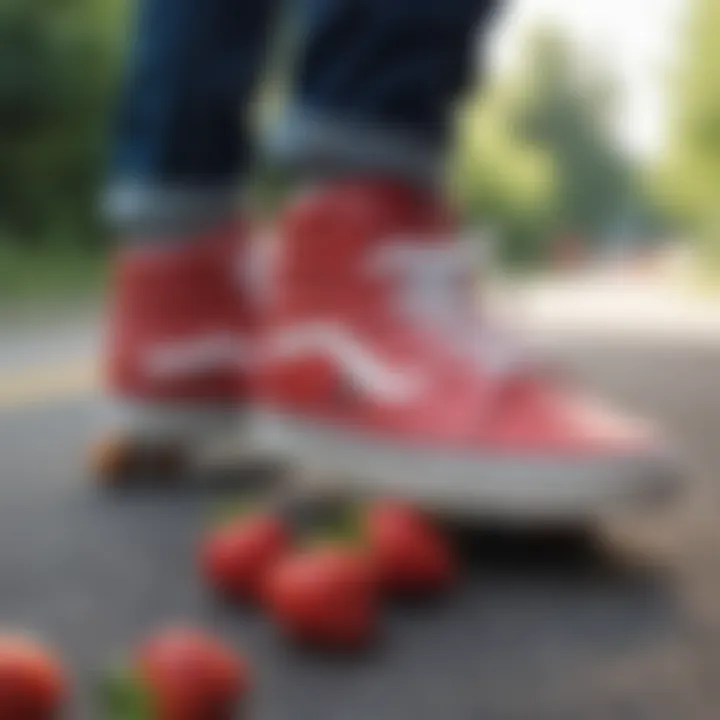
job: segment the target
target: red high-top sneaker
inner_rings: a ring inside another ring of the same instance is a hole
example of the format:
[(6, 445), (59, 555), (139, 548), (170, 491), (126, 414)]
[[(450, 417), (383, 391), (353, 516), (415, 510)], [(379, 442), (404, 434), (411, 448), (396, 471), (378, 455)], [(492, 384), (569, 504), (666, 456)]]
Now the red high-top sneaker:
[(251, 310), (240, 279), (245, 252), (245, 229), (234, 223), (200, 236), (129, 245), (120, 251), (116, 263), (106, 363), (107, 386), (112, 397), (111, 433), (95, 447), (94, 463), (101, 478), (116, 482), (131, 479), (140, 469), (155, 477), (180, 470), (206, 439), (232, 427), (247, 398), (247, 365), (250, 356)]
[(672, 468), (663, 445), (650, 430), (599, 407), (597, 403), (565, 388), (516, 356), (473, 311), (473, 280), (447, 208), (430, 194), (388, 183), (364, 181), (317, 190), (300, 198), (286, 213), (280, 226), (279, 251), (274, 268), (257, 390), (261, 411), (257, 419), (258, 440), (310, 472), (337, 474), (351, 490), (405, 497), (442, 510), (542, 518), (581, 517), (612, 506), (665, 495)]

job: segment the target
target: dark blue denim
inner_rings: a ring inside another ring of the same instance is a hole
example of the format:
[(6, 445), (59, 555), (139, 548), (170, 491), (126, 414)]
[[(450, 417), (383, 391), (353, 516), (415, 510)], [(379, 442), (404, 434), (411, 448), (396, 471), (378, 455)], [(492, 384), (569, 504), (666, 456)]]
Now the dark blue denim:
[[(357, 156), (382, 159), (395, 148), (409, 156), (415, 152), (444, 153), (453, 105), (471, 77), (478, 34), (499, 0), (295, 0), (293, 15), (301, 25), (302, 44), (295, 72), (295, 87), (287, 120), (289, 141), (284, 150), (292, 162), (293, 146), (303, 146), (310, 137), (296, 118), (311, 116), (322, 145), (326, 123), (331, 123), (335, 139), (325, 151), (342, 155), (352, 145)], [(264, 66), (268, 36), (278, 8), (272, 0), (142, 0), (119, 123), (114, 184), (147, 188), (179, 188), (210, 191), (235, 185), (247, 166), (251, 153), (247, 116), (249, 102)], [(381, 143), (368, 142), (365, 155), (363, 133), (368, 127), (371, 141), (380, 137)]]
[(471, 79), (479, 30), (500, 0), (302, 0), (306, 42), (298, 78), (298, 105), (330, 116), (370, 123), (374, 127), (391, 127), (433, 145), (445, 143), (451, 125), (450, 118), (455, 101)]
[(140, 6), (120, 113), (114, 171), (115, 181), (153, 185), (223, 187), (236, 182), (238, 173), (248, 160), (247, 103), (263, 65), (267, 37), (273, 15), (273, 3), (266, 0), (139, 0)]

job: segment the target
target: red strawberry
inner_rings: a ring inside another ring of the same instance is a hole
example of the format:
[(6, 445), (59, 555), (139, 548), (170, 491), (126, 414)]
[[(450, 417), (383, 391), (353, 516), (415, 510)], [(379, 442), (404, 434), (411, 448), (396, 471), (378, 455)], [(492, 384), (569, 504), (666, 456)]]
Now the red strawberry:
[(438, 593), (450, 587), (457, 578), (457, 566), (456, 559), (450, 544), (446, 538), (431, 520), (421, 512), (400, 502), (385, 501), (377, 503), (368, 510), (365, 520), (366, 541), (382, 588), (389, 593), (413, 596)]
[(201, 553), (201, 569), (209, 584), (220, 594), (234, 601), (256, 601), (260, 599), (261, 590), (267, 571), (290, 551), (292, 539), (290, 531), (281, 520), (270, 515), (258, 515), (234, 521), (212, 532), (204, 542)]
[(49, 720), (56, 717), (67, 694), (66, 678), (59, 662), (37, 643), (24, 636), (0, 636), (0, 720)]
[(371, 564), (365, 555), (352, 549), (332, 546), (304, 550), (283, 560), (270, 571), (265, 588), (266, 605), (271, 615), (282, 629), (292, 638), (314, 645), (335, 649), (353, 649), (367, 644), (374, 635), (378, 624), (380, 606), (375, 575)]
[(105, 717), (114, 720), (233, 720), (251, 687), (250, 671), (246, 662), (214, 639), (190, 629), (178, 628), (160, 633), (141, 647), (135, 656), (127, 675), (116, 678), (109, 684)]

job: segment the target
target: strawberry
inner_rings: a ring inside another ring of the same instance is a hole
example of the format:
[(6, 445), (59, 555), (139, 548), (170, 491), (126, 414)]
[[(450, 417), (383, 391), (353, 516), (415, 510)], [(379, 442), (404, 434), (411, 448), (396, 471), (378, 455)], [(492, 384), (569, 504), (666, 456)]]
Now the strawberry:
[(367, 644), (375, 634), (378, 622), (380, 606), (374, 570), (366, 555), (354, 549), (340, 546), (328, 546), (302, 550), (284, 559), (269, 572), (265, 588), (265, 601), (269, 613), (288, 636), (305, 643), (332, 649), (350, 650)]
[(439, 593), (449, 588), (457, 579), (457, 562), (450, 543), (431, 519), (412, 507), (396, 501), (381, 501), (371, 506), (366, 513), (364, 530), (367, 545), (383, 590), (393, 595), (416, 596)]
[(239, 707), (248, 694), (252, 684), (248, 665), (243, 659), (212, 638), (190, 629), (176, 628), (163, 632), (152, 638), (137, 651), (127, 671), (111, 679), (106, 688), (106, 719), (111, 720), (231, 720), (236, 717)]
[(290, 530), (282, 520), (270, 514), (259, 514), (240, 519), (236, 519), (210, 533), (203, 543), (200, 560), (202, 572), (210, 586), (220, 594), (235, 602), (259, 601), (262, 585), (268, 570), (290, 551), (292, 540)]
[(57, 717), (67, 693), (66, 679), (59, 663), (49, 652), (31, 639), (17, 635), (0, 636), (0, 720), (48, 720)]

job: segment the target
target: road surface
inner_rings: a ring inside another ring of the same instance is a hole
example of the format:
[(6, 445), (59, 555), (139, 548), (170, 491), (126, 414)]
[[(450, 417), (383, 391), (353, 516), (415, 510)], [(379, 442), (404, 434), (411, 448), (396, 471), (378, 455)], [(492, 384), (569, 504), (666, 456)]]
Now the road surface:
[(389, 609), (382, 647), (370, 656), (342, 660), (308, 654), (284, 645), (259, 613), (229, 611), (205, 595), (192, 566), (194, 546), (218, 494), (215, 490), (106, 497), (87, 486), (82, 466), (82, 448), (98, 420), (92, 356), (96, 325), (84, 322), (54, 325), (52, 332), (6, 330), (0, 337), (0, 621), (7, 626), (29, 628), (56, 646), (71, 667), (78, 692), (70, 718), (98, 720), (90, 692), (101, 670), (141, 635), (171, 620), (189, 620), (220, 633), (252, 658), (260, 683), (249, 718), (263, 720), (714, 720), (720, 713), (720, 340), (710, 333), (595, 333), (581, 322), (583, 333), (561, 332), (549, 339), (564, 359), (595, 386), (633, 409), (658, 417), (678, 436), (690, 461), (684, 495), (676, 505), (652, 518), (619, 519), (594, 537), (574, 540), (479, 530), (462, 538), (469, 571), (461, 592), (439, 606)]

